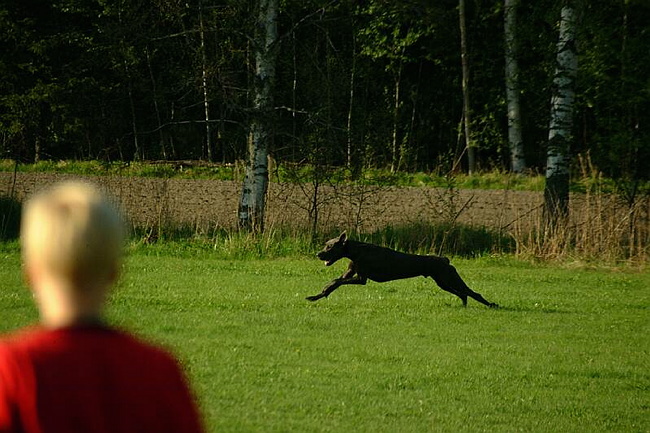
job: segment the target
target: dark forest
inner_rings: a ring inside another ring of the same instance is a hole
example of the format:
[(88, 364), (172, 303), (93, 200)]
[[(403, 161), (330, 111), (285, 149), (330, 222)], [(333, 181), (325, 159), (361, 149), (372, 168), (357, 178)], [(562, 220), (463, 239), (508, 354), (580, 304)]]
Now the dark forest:
[[(1, 0), (0, 9), (0, 157), (27, 162), (64, 159), (122, 161), (192, 159), (227, 163), (246, 158), (255, 64), (253, 48), (257, 1), (97, 0)], [(310, 1), (282, 0), (278, 11), (274, 95), (272, 156), (278, 161), (356, 167), (386, 167), (406, 171), (467, 169), (463, 101), (458, 0), (362, 1)], [(586, 154), (599, 170), (611, 178), (648, 179), (650, 151), (650, 6), (641, 0), (595, 0), (574, 2), (577, 17), (576, 50), (578, 56), (571, 158)], [(465, 9), (470, 125), (478, 170), (510, 170), (504, 51), (504, 2), (467, 0)], [(541, 172), (545, 164), (561, 1), (521, 2), (515, 31), (523, 147), (527, 170)]]

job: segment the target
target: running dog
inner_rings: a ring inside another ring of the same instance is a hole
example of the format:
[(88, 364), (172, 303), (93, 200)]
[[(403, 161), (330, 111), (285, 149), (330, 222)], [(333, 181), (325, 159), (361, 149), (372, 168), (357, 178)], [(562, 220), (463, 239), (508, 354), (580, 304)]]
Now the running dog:
[(305, 298), (310, 301), (315, 301), (328, 296), (340, 286), (352, 284), (357, 285), (365, 285), (368, 279), (379, 283), (389, 281), (419, 276), (430, 277), (435, 281), (440, 288), (459, 297), (466, 307), (468, 296), (491, 308), (497, 308), (497, 304), (489, 302), (480, 294), (471, 290), (461, 278), (454, 267), (450, 263), (449, 259), (444, 257), (409, 254), (400, 252), (387, 248), (348, 239), (344, 231), (339, 237), (327, 241), (323, 250), (318, 253), (317, 257), (325, 262), (326, 266), (330, 266), (341, 258), (348, 258), (350, 262), (347, 271), (340, 277), (335, 279), (325, 286), (321, 293)]

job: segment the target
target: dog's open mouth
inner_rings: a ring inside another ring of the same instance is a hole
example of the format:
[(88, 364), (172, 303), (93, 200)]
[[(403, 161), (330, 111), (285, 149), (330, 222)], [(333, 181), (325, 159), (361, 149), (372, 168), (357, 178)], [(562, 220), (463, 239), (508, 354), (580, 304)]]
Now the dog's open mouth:
[(326, 266), (330, 266), (337, 261), (335, 260), (337, 259), (331, 259), (327, 258), (325, 254), (320, 253), (316, 256), (321, 260), (322, 260), (325, 265)]

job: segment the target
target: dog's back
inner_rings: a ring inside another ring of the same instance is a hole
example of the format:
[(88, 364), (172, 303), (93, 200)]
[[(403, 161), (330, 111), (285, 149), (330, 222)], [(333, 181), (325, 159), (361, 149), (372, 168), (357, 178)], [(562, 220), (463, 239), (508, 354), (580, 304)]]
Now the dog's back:
[(348, 240), (348, 257), (355, 265), (358, 274), (376, 282), (381, 282), (418, 276), (431, 276), (436, 268), (449, 265), (449, 260), (443, 257), (418, 255), (400, 252), (384, 247), (356, 241)]

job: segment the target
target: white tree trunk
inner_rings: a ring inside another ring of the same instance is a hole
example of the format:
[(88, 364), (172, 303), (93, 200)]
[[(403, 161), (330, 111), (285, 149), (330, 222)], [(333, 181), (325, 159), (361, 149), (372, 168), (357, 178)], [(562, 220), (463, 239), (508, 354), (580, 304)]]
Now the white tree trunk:
[(208, 85), (207, 56), (205, 42), (205, 32), (202, 8), (202, 3), (200, 0), (199, 5), (199, 24), (200, 45), (202, 60), (202, 87), (203, 95), (204, 113), (206, 137), (206, 153), (208, 161), (212, 162), (214, 160), (213, 153), (213, 146), (210, 113), (210, 107), (208, 93)]
[(551, 118), (549, 128), (546, 175), (545, 196), (545, 210), (550, 221), (554, 223), (568, 214), (570, 167), (569, 148), (572, 137), (574, 95), (574, 84), (577, 71), (577, 56), (575, 43), (576, 23), (574, 9), (566, 3), (562, 9), (557, 50), (556, 69), (553, 82), (553, 93), (551, 103)]
[(517, 9), (519, 4), (519, 0), (505, 0), (504, 15), (505, 51), (505, 72), (507, 107), (508, 131), (508, 139), (510, 151), (511, 167), (512, 172), (517, 173), (521, 173), (526, 170), (526, 166), (524, 154), (521, 125), (519, 75), (517, 56), (518, 48), (516, 30), (517, 32)]
[(277, 20), (278, 0), (259, 0), (259, 8), (256, 33), (254, 38), (253, 47), (255, 57), (254, 98), (249, 134), (249, 155), (239, 208), (239, 224), (241, 228), (256, 231), (263, 231), (266, 193), (268, 186), (268, 149), (273, 138), (273, 111), (274, 107), (273, 90), (278, 37), (277, 28)]
[(399, 170), (399, 160), (398, 127), (399, 114), (400, 110), (399, 110), (401, 102), (400, 98), (401, 82), (402, 66), (400, 61), (397, 74), (395, 78), (394, 95), (393, 115), (392, 136), (392, 143), (391, 172), (394, 173)]
[(350, 72), (349, 89), (349, 102), (347, 120), (347, 142), (346, 161), (348, 169), (352, 168), (353, 141), (352, 128), (352, 122), (354, 98), (355, 75), (356, 71), (356, 41), (354, 33), (352, 36), (352, 60)]

